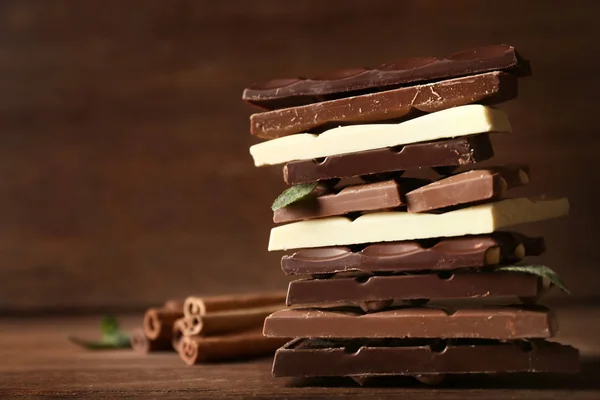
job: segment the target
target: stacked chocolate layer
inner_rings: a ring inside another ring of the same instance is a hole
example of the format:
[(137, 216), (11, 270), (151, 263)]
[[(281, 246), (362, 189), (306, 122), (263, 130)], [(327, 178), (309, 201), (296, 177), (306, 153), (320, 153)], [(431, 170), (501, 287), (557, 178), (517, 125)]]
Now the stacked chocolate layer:
[[(544, 238), (532, 238), (507, 230), (515, 225), (568, 215), (568, 199), (508, 198), (509, 189), (530, 183), (527, 166), (478, 167), (474, 164), (493, 158), (492, 135), (512, 132), (506, 113), (490, 106), (517, 97), (518, 77), (530, 74), (529, 66), (511, 46), (499, 45), (460, 52), (444, 59), (430, 57), (409, 59), (372, 69), (347, 69), (316, 78), (275, 80), (244, 90), (243, 99), (267, 110), (251, 116), (251, 134), (270, 140), (250, 147), (256, 166), (283, 164), (283, 180), (292, 186), (275, 202), (273, 222), (285, 224), (272, 229), (268, 250), (300, 249), (282, 257), (282, 270), (289, 275), (305, 275), (310, 278), (290, 282), (286, 304), (294, 309), (273, 313), (264, 324), (265, 336), (298, 338), (277, 351), (273, 367), (274, 377), (413, 375), (425, 381), (446, 374), (520, 372), (572, 372), (578, 369), (578, 352), (575, 348), (546, 341), (557, 332), (557, 321), (550, 310), (534, 304), (549, 286), (542, 276), (548, 276), (547, 268), (512, 264), (545, 251)], [(432, 180), (405, 176), (424, 169), (436, 170), (437, 177)], [(449, 306), (449, 300), (469, 299), (466, 306)], [(484, 305), (476, 299), (492, 299), (496, 305)], [(498, 306), (519, 300), (524, 304)]]

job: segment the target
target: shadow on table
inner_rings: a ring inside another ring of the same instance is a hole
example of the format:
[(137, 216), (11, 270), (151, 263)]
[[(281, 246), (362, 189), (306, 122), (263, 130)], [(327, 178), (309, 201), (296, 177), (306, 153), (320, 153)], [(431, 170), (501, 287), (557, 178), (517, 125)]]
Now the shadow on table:
[[(436, 387), (449, 389), (453, 388), (476, 389), (569, 389), (573, 390), (600, 389), (600, 358), (581, 358), (581, 371), (577, 374), (545, 374), (529, 373), (490, 375), (467, 375), (447, 377), (442, 384)], [(298, 379), (290, 382), (288, 386), (303, 387), (338, 387), (359, 386), (352, 378), (332, 378)], [(366, 380), (362, 385), (370, 387), (406, 387), (425, 386), (411, 377), (399, 376), (395, 377), (379, 377)]]

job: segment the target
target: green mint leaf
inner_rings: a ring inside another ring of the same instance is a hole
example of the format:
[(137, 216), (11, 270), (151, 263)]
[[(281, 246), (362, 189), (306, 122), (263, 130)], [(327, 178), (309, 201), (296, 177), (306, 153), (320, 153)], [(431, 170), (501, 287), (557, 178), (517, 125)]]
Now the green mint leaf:
[(119, 332), (119, 325), (118, 321), (115, 317), (111, 316), (104, 316), (101, 322), (101, 332), (103, 336), (108, 335), (108, 336), (113, 335)]
[(570, 290), (569, 290), (564, 282), (558, 274), (550, 268), (546, 266), (540, 265), (523, 265), (517, 264), (515, 265), (503, 266), (495, 269), (495, 271), (499, 271), (520, 272), (532, 274), (545, 278), (553, 285), (558, 287), (559, 289), (568, 294), (571, 294)]
[(69, 341), (87, 349), (94, 350), (103, 350), (116, 349), (131, 348), (129, 337), (123, 337), (115, 338), (112, 340), (107, 340), (103, 339), (96, 341), (84, 339), (72, 336), (69, 336)]
[(131, 344), (129, 336), (124, 332), (120, 330), (118, 321), (115, 317), (107, 316), (102, 319), (100, 328), (101, 332), (101, 339), (96, 341), (84, 339), (73, 336), (69, 336), (69, 340), (73, 343), (85, 348), (93, 350), (118, 349), (130, 348)]
[(302, 184), (291, 187), (287, 189), (278, 196), (273, 203), (271, 207), (273, 211), (280, 209), (305, 198), (310, 195), (313, 190), (318, 186), (318, 182), (312, 182), (314, 183)]

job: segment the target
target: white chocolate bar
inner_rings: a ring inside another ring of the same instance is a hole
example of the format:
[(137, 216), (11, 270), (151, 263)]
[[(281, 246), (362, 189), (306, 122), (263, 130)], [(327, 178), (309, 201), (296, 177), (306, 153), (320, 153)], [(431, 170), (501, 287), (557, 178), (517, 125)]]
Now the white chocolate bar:
[(511, 132), (511, 125), (504, 111), (481, 105), (468, 105), (448, 109), (429, 114), (400, 123), (392, 124), (366, 124), (346, 126), (331, 129), (319, 134), (302, 133), (283, 137), (264, 142), (250, 147), (250, 151), (256, 166), (272, 165), (284, 163), (296, 160), (305, 160), (409, 144), (471, 135), (488, 132)]
[(559, 217), (568, 215), (569, 209), (568, 198), (551, 199), (515, 198), (465, 208), (440, 214), (411, 213), (396, 211), (365, 214), (352, 221), (345, 217), (333, 217), (302, 221), (275, 227), (271, 231), (268, 249), (270, 251), (338, 245), (345, 245), (442, 237), (449, 237), (476, 234), (485, 234), (514, 225)]

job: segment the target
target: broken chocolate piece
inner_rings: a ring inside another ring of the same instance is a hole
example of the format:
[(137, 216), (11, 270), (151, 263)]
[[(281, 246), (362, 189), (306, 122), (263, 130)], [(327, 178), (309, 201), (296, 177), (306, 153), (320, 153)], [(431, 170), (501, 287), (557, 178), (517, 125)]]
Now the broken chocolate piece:
[(360, 250), (354, 251), (344, 246), (303, 249), (282, 257), (281, 263), (282, 271), (288, 275), (304, 275), (331, 274), (354, 271), (370, 273), (387, 272), (403, 272), (449, 270), (464, 268), (474, 268), (518, 262), (526, 255), (540, 255), (545, 251), (544, 238), (532, 238), (511, 232), (496, 232), (488, 235), (467, 236), (435, 240), (394, 242), (371, 244)]
[(578, 350), (570, 346), (544, 340), (523, 340), (504, 342), (495, 340), (475, 339), (434, 340), (428, 339), (375, 339), (345, 340), (297, 339), (290, 342), (276, 352), (272, 372), (274, 377), (292, 377), (359, 376), (412, 375), (467, 374), (479, 373), (484, 374), (529, 372), (576, 373), (580, 370)]
[(424, 179), (402, 178), (369, 184), (348, 186), (335, 193), (327, 193), (305, 199), (276, 210), (273, 217), (275, 223), (291, 222), (309, 219), (340, 215), (353, 212), (381, 210), (407, 206), (410, 212), (430, 211), (485, 201), (498, 199), (510, 188), (528, 183), (528, 168), (524, 166), (502, 166), (463, 172), (432, 183)]
[(409, 212), (422, 212), (436, 210), (459, 205), (497, 199), (502, 197), (509, 188), (529, 184), (528, 167), (503, 166), (486, 169), (474, 170), (460, 173), (434, 182), (425, 186), (416, 189), (406, 194), (406, 201)]
[(524, 246), (525, 252), (525, 256), (538, 256), (545, 253), (546, 249), (545, 240), (540, 237), (529, 237), (520, 233), (514, 232), (510, 233)]
[(242, 97), (244, 101), (266, 109), (277, 109), (313, 103), (360, 94), (380, 91), (422, 82), (426, 82), (499, 70), (507, 71), (520, 76), (531, 75), (529, 63), (521, 58), (513, 47), (508, 45), (492, 45), (483, 47), (461, 51), (446, 58), (428, 57), (408, 58), (383, 65), (377, 69), (351, 68), (335, 71), (311, 79), (299, 78), (274, 79), (261, 84), (255, 84), (244, 90)]
[(435, 274), (398, 275), (378, 276), (365, 276), (323, 279), (307, 279), (290, 282), (286, 301), (288, 306), (359, 304), (366, 301), (392, 300), (432, 299), (436, 300), (499, 297), (535, 297), (542, 288), (542, 279), (534, 275), (521, 273), (499, 272), (444, 273)]
[(429, 167), (472, 164), (486, 160), (492, 157), (494, 153), (488, 134), (480, 134), (480, 135), (408, 145), (326, 157), (322, 159), (298, 161), (287, 163), (283, 169), (284, 181), (291, 185), (319, 181), (334, 178), (354, 177), (364, 175)]
[(514, 306), (508, 307), (492, 306), (488, 307), (466, 308), (451, 312), (441, 308), (423, 307), (400, 308), (365, 314), (357, 310), (344, 310), (292, 309), (277, 311), (266, 319), (263, 332), (267, 336), (276, 337), (361, 338), (470, 338), (509, 340), (553, 337), (558, 330), (558, 322), (554, 314), (544, 307), (531, 308)]
[(464, 77), (363, 95), (255, 114), (250, 117), (251, 133), (261, 138), (272, 139), (299, 133), (311, 132), (320, 127), (353, 123), (363, 123), (387, 121), (417, 116), (423, 113), (431, 113), (453, 107), (476, 103), (490, 105), (509, 100), (517, 96), (517, 78), (509, 74), (496, 71), (488, 73)]
[(357, 185), (346, 186), (335, 193), (329, 193), (319, 196), (305, 199), (276, 210), (273, 215), (273, 222), (278, 223), (289, 222), (322, 217), (340, 215), (358, 211), (368, 211), (397, 208), (404, 205), (403, 194), (429, 183), (427, 180), (411, 178), (398, 178), (400, 179)]

